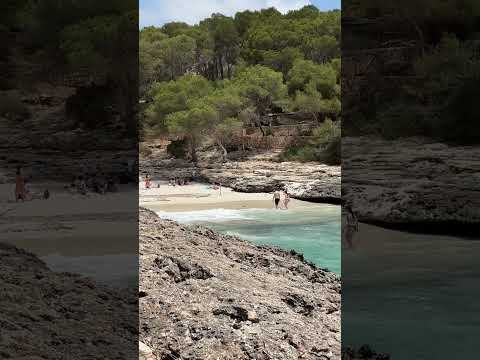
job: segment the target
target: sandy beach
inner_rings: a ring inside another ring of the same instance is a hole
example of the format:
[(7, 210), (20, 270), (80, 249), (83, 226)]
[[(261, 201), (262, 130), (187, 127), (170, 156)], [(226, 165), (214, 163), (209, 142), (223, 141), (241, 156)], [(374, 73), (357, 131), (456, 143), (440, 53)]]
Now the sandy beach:
[[(223, 186), (221, 191), (213, 189), (212, 185), (208, 184), (194, 183), (182, 186), (171, 186), (166, 182), (152, 182), (151, 189), (146, 189), (142, 181), (139, 186), (140, 200), (140, 206), (148, 208), (154, 211), (169, 211), (174, 212), (204, 210), (221, 208), (222, 209), (232, 209), (259, 208), (263, 209), (274, 208), (273, 195), (269, 193), (244, 193), (236, 192), (229, 188)], [(315, 205), (308, 202), (291, 199), (287, 207), (292, 209)]]
[(137, 209), (132, 202), (135, 188), (131, 186), (123, 188), (119, 192), (104, 195), (90, 194), (86, 196), (70, 193), (64, 190), (62, 184), (54, 183), (40, 183), (31, 187), (34, 192), (40, 192), (44, 189), (48, 188), (52, 195), (48, 200), (38, 199), (17, 203), (13, 201), (13, 188), (11, 184), (0, 185), (0, 235), (0, 241), (5, 241), (29, 250), (41, 256), (53, 253), (79, 256), (94, 254), (104, 253), (130, 253), (134, 248), (133, 240), (135, 236), (132, 231), (131, 221), (136, 221)]
[(49, 189), (51, 196), (48, 200), (38, 199), (17, 203), (13, 201), (13, 184), (0, 184), (0, 242), (6, 242), (33, 253), (41, 258), (52, 270), (75, 272), (89, 276), (109, 284), (122, 285), (132, 279), (137, 274), (138, 240), (137, 226), (138, 204), (131, 199), (138, 199), (136, 186), (121, 186), (118, 192), (103, 195), (90, 193), (86, 196), (67, 192), (60, 183), (36, 183), (31, 185), (33, 193), (42, 193), (44, 189)]

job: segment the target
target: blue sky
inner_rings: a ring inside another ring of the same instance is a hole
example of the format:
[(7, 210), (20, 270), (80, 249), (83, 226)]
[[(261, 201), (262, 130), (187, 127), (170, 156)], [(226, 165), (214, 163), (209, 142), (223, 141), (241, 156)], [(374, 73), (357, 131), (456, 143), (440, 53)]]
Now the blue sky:
[(341, 0), (189, 0), (185, 1), (179, 0), (175, 1), (171, 0), (140, 0), (140, 27), (152, 25), (158, 26), (170, 21), (182, 21), (191, 24), (195, 24), (200, 20), (207, 17), (213, 13), (218, 12), (227, 15), (232, 15), (236, 12), (248, 9), (252, 10), (256, 10), (273, 6), (282, 12), (287, 12), (288, 10), (297, 9), (309, 4), (313, 4), (322, 10), (338, 9), (341, 8)]

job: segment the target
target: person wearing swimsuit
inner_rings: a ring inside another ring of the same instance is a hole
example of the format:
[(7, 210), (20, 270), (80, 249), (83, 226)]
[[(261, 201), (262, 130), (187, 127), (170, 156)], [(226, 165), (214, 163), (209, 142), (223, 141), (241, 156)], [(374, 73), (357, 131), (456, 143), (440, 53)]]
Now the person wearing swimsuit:
[(279, 205), (281, 196), (279, 191), (275, 191), (273, 195), (273, 199), (275, 204), (276, 209), (279, 209)]
[(151, 185), (151, 181), (149, 175), (147, 174), (145, 178), (145, 189), (150, 189)]
[(290, 201), (290, 197), (287, 191), (284, 191), (284, 201), (283, 201), (285, 209), (289, 210), (288, 209), (288, 204)]

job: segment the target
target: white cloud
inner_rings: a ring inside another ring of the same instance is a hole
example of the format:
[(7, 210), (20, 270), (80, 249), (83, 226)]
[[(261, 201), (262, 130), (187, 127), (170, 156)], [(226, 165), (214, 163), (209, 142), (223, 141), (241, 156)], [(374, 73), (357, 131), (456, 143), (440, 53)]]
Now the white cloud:
[(307, 0), (270, 0), (266, 1), (267, 5), (263, 7), (274, 7), (281, 12), (284, 13), (288, 12), (289, 10), (298, 9), (299, 9), (307, 5), (311, 4), (311, 1)]
[(182, 1), (162, 0), (145, 0), (140, 3), (140, 26), (157, 25), (161, 25), (166, 22), (173, 21), (180, 21), (192, 24), (196, 24), (201, 20), (208, 17), (213, 13), (221, 13), (228, 16), (233, 16), (236, 12), (246, 10), (257, 10), (270, 7), (274, 7), (283, 13), (294, 9), (298, 9), (312, 2), (309, 0), (186, 0)]

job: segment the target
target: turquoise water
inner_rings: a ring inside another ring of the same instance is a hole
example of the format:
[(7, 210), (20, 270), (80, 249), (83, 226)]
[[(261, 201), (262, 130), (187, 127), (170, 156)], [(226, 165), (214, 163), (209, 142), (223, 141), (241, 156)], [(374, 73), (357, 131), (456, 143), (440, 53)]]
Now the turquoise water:
[(238, 210), (220, 209), (185, 212), (158, 212), (161, 217), (172, 219), (182, 223), (190, 223), (201, 224), (226, 234), (234, 235), (257, 244), (273, 245), (288, 250), (294, 250), (303, 254), (305, 258), (322, 268), (326, 268), (339, 274), (341, 270), (340, 215), (340, 206), (319, 204), (312, 206), (291, 210), (255, 209), (246, 209)]

